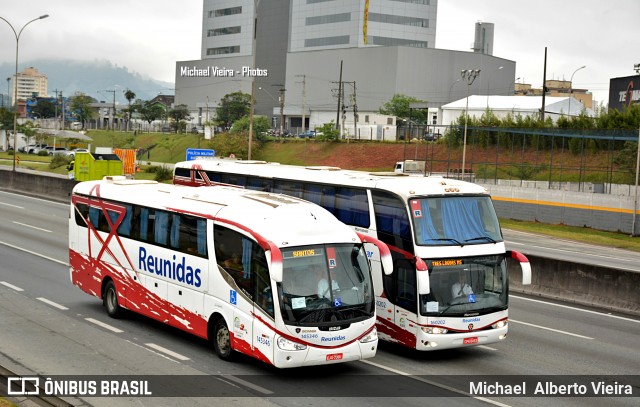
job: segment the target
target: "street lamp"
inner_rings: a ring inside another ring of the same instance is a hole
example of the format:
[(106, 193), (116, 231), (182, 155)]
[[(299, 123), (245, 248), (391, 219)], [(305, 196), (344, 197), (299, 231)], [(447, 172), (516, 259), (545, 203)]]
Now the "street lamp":
[(572, 90), (572, 79), (576, 72), (587, 67), (584, 65), (579, 68), (575, 70), (571, 76), (570, 81), (570, 92), (569, 105), (568, 112), (570, 117), (572, 116), (571, 112), (571, 108)]
[[(636, 226), (637, 211), (638, 201), (638, 186), (640, 174), (640, 127), (638, 133), (637, 152), (636, 163), (635, 186), (634, 210), (633, 215), (632, 228), (631, 237), (636, 236), (635, 232)], [(639, 76), (640, 74), (640, 64), (634, 64), (634, 69)]]
[(1, 16), (0, 18), (4, 21), (9, 25), (13, 32), (15, 36), (16, 40), (16, 48), (14, 90), (14, 95), (13, 104), (15, 105), (13, 138), (14, 138), (13, 146), (14, 150), (13, 159), (13, 173), (16, 169), (16, 153), (17, 149), (16, 145), (17, 141), (17, 117), (19, 113), (19, 108), (17, 98), (17, 89), (18, 67), (18, 62), (19, 40), (20, 36), (22, 32), (26, 27), (26, 26), (35, 21), (49, 17), (50, 15), (46, 14), (39, 17), (29, 21), (16, 33), (16, 31), (10, 22)]
[(467, 94), (465, 112), (464, 136), (463, 139), (463, 147), (462, 166), (461, 170), (462, 180), (464, 180), (465, 167), (466, 159), (466, 151), (468, 116), (468, 104), (469, 98), (470, 86), (480, 74), (481, 70), (476, 69), (474, 70), (462, 70), (461, 75), (462, 79), (466, 81), (467, 85)]
[(448, 103), (451, 102), (451, 95), (452, 89), (453, 87), (456, 83), (461, 81), (460, 77), (459, 79), (455, 80), (450, 86), (449, 92)]
[(522, 78), (518, 77), (514, 80), (514, 81), (509, 87), (507, 91), (508, 92), (507, 94), (508, 96), (511, 89), (511, 85), (512, 86), (514, 87), (514, 91), (510, 94), (512, 95), (516, 93), (515, 90), (515, 84)]
[[(487, 110), (489, 107), (489, 102), (490, 86), (490, 82), (492, 74), (493, 73), (495, 73), (495, 71), (491, 73), (490, 73), (488, 77), (487, 84)], [(502, 70), (503, 68), (503, 66), (499, 66), (496, 70), (497, 71)]]

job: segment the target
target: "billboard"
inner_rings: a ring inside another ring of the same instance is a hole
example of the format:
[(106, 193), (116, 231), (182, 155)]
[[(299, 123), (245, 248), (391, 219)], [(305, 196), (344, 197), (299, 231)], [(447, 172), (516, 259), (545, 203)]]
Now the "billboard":
[(635, 75), (633, 76), (614, 78), (610, 79), (609, 100), (609, 109), (623, 110), (625, 106), (627, 107), (633, 104), (640, 104), (640, 75)]

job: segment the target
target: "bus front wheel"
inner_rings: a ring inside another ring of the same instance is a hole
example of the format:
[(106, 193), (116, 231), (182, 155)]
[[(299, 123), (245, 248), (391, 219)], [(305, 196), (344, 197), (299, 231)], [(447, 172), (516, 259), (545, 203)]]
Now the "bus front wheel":
[(230, 333), (226, 323), (224, 319), (220, 317), (215, 323), (213, 332), (213, 336), (212, 340), (215, 353), (223, 360), (231, 360), (233, 355), (233, 351), (231, 345), (230, 337)]
[(103, 304), (109, 317), (115, 318), (119, 318), (122, 314), (122, 310), (118, 302), (118, 298), (117, 291), (115, 285), (112, 281), (108, 281), (104, 289), (103, 298)]

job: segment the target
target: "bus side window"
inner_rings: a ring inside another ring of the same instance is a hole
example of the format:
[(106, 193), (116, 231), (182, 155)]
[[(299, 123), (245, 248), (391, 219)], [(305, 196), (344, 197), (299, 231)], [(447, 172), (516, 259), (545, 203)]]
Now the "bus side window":
[(415, 269), (410, 261), (404, 259), (397, 261), (394, 265), (394, 274), (397, 278), (396, 283), (397, 292), (395, 300), (395, 304), (411, 312), (417, 312), (416, 297), (417, 290), (416, 283), (416, 274)]
[(348, 225), (369, 228), (370, 224), (369, 205), (367, 194), (365, 190), (353, 188), (339, 187), (336, 196), (336, 210), (335, 215), (339, 220)]
[(371, 190), (372, 194), (378, 238), (386, 244), (399, 248), (412, 254), (414, 253), (412, 236), (406, 207), (406, 203), (396, 196), (383, 191)]
[(211, 182), (221, 182), (221, 177), (220, 173), (217, 173), (213, 171), (206, 171), (207, 176)]
[(217, 264), (229, 273), (239, 287), (249, 296), (253, 296), (253, 292), (251, 289), (251, 272), (252, 246), (253, 242), (237, 232), (223, 226), (214, 225), (214, 241)]
[(273, 300), (273, 295), (268, 268), (264, 252), (260, 246), (254, 243), (252, 252), (251, 273), (254, 277), (255, 285), (255, 293), (254, 297), (258, 306), (264, 310), (269, 316), (274, 317)]
[(89, 210), (89, 209), (88, 205), (80, 203), (79, 203), (75, 205), (76, 209), (74, 212), (75, 214), (75, 220), (77, 225), (82, 227), (86, 227), (86, 220), (88, 216)]
[(156, 244), (165, 246), (167, 245), (167, 241), (169, 229), (169, 213), (162, 211), (155, 211), (155, 222), (154, 241)]

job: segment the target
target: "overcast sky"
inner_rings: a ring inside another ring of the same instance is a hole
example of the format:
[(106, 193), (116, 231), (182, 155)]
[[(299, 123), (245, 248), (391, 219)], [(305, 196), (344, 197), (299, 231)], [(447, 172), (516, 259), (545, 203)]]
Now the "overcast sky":
[[(585, 88), (593, 91), (595, 100), (608, 102), (609, 78), (633, 75), (633, 65), (640, 62), (640, 0), (439, 0), (436, 48), (469, 51), (473, 42), (475, 22), (481, 21), (495, 24), (494, 56), (516, 61), (516, 77), (536, 87), (541, 87), (543, 77), (544, 47), (548, 47), (547, 79), (569, 79), (576, 69), (586, 64), (573, 78), (574, 88)], [(50, 58), (86, 60), (105, 60), (154, 79), (171, 82), (175, 81), (175, 61), (200, 59), (202, 12), (202, 0), (112, 0), (105, 2), (85, 0), (34, 0), (9, 2), (4, 0), (0, 12), (0, 16), (8, 20), (18, 32), (29, 20), (48, 13), (49, 18), (31, 23), (20, 36), (19, 60), (21, 67), (31, 59)], [(15, 38), (8, 25), (0, 20), (0, 63), (15, 63)]]

